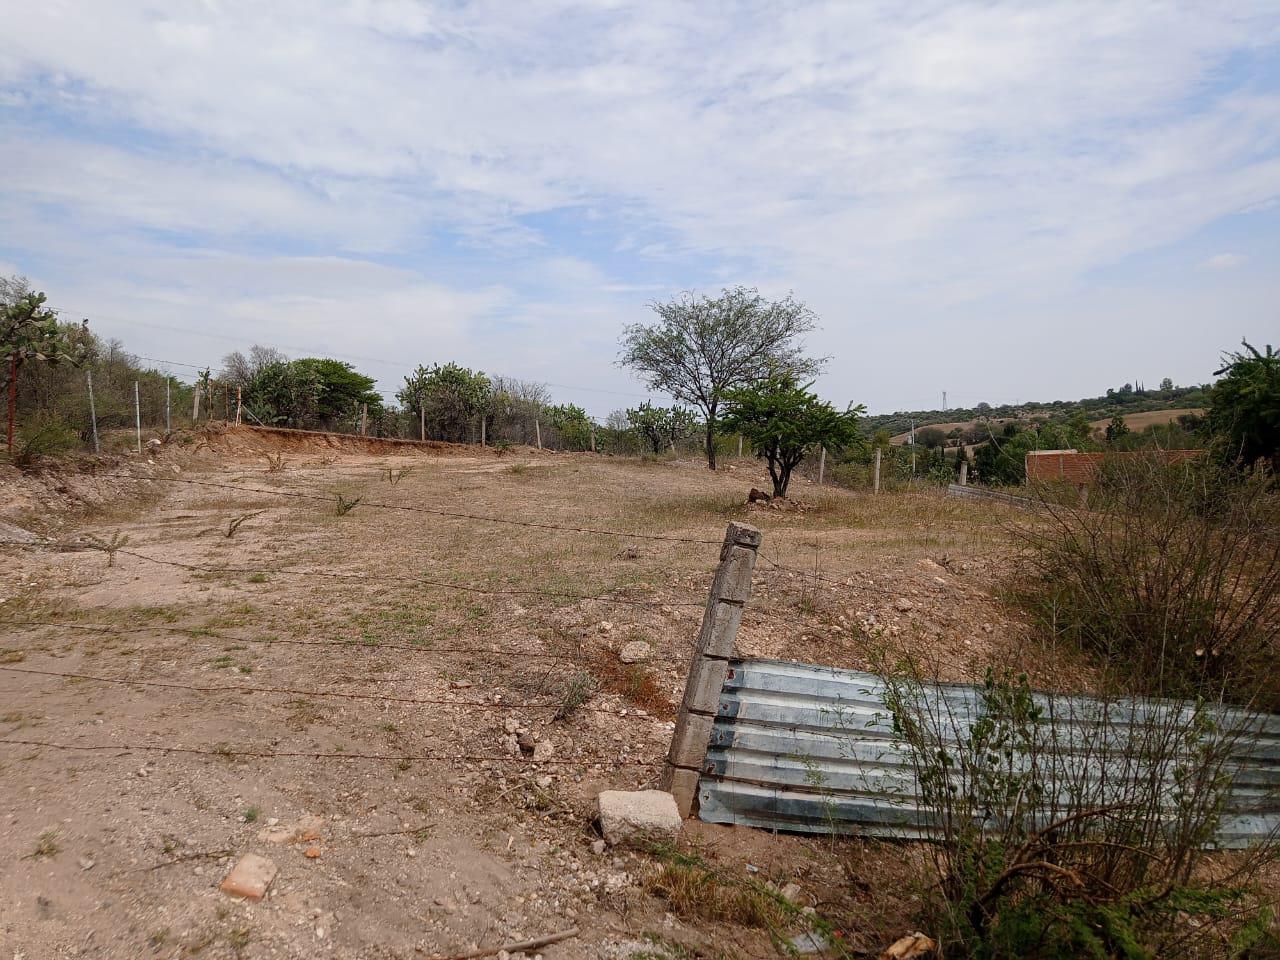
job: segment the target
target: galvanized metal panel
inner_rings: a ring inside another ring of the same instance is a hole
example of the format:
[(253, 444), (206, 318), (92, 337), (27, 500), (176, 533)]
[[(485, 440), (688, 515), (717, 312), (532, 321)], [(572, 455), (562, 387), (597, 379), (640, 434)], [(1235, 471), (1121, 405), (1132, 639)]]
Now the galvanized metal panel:
[[(734, 660), (723, 685), (699, 789), (700, 817), (708, 821), (799, 832), (852, 833), (883, 837), (926, 837), (937, 816), (918, 804), (914, 769), (906, 746), (894, 733), (884, 681), (875, 675), (814, 665), (758, 660)], [(1137, 762), (1125, 757), (1127, 743), (1151, 729), (1152, 721), (1192, 717), (1193, 705), (1177, 701), (1133, 699), (1118, 701), (1038, 696), (1049, 719), (1055, 761), (1106, 787), (1105, 771), (1115, 778), (1114, 764)], [(1234, 780), (1216, 843), (1234, 849), (1280, 830), (1280, 715), (1254, 716), (1225, 709), (1215, 715), (1221, 728), (1242, 732), (1226, 767)], [(959, 742), (983, 711), (981, 691), (973, 685), (949, 684), (927, 688), (928, 708), (944, 718)], [(1113, 752), (1104, 771), (1096, 747)]]

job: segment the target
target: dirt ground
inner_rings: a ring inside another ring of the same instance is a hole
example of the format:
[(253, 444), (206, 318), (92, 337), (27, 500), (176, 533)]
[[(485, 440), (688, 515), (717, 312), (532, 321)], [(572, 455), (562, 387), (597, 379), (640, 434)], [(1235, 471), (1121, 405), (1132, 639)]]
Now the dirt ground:
[[(761, 930), (680, 917), (646, 884), (657, 868), (652, 856), (600, 849), (591, 815), (600, 789), (656, 786), (724, 527), (733, 518), (761, 526), (765, 543), (738, 644), (745, 654), (865, 668), (876, 651), (907, 650), (935, 664), (942, 679), (974, 679), (991, 660), (1028, 663), (1060, 688), (1070, 669), (1038, 649), (995, 596), (1014, 556), (998, 507), (921, 493), (874, 496), (802, 486), (799, 510), (744, 505), (746, 491), (765, 478), (746, 460), (712, 475), (696, 462), (649, 462), (516, 449), (371, 447), (232, 430), (176, 441), (141, 456), (0, 478), (0, 539), (25, 531), (64, 543), (89, 540), (119, 551), (0, 547), (0, 789), (0, 957), (300, 957), (371, 958), (445, 957), (577, 927), (579, 935), (535, 952), (547, 958), (777, 956)], [(775, 836), (690, 822), (687, 843), (721, 871), (799, 884), (799, 898), (841, 925), (853, 951), (875, 952), (908, 929), (910, 905), (901, 876), (916, 852), (894, 845)], [(262, 902), (237, 901), (218, 889), (232, 864), (247, 852), (271, 858), (279, 872)], [(706, 542), (651, 540), (435, 515), (425, 509), (541, 524), (643, 532)], [(642, 639), (654, 655), (640, 665), (622, 665), (617, 650)], [(334, 497), (362, 501), (339, 517)]]

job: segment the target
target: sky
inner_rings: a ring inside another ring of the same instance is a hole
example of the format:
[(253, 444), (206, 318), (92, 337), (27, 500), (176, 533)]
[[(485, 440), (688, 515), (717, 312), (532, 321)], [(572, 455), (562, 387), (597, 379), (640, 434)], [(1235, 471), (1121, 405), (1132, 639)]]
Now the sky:
[(651, 302), (741, 284), (805, 300), (821, 320), (807, 347), (830, 360), (817, 388), (833, 403), (863, 402), (874, 412), (954, 406), (1096, 396), (1127, 381), (1203, 383), (1238, 342), (1280, 343), (1280, 1), (802, 2), (260, 0), (0, 0), (0, 273), (24, 273), (63, 312), (146, 357), (204, 366), (254, 343), (351, 360), (391, 394), (414, 365), (450, 362), (551, 384), (556, 400), (578, 402), (598, 417), (648, 397), (646, 384), (616, 364), (622, 327), (652, 320)]

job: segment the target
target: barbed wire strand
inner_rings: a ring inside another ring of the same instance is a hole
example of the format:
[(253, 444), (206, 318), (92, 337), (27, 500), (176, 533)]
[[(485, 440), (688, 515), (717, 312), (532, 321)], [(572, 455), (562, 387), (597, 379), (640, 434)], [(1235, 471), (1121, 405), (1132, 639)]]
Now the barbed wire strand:
[(703, 607), (703, 603), (691, 601), (656, 601), (614, 597), (603, 594), (578, 594), (561, 591), (548, 591), (532, 589), (504, 589), (484, 587), (473, 584), (461, 584), (427, 578), (388, 574), (379, 575), (348, 573), (320, 570), (235, 566), (216, 567), (159, 558), (120, 547), (79, 541), (72, 543), (24, 543), (6, 540), (3, 545), (27, 549), (40, 549), (58, 552), (75, 552), (96, 551), (122, 555), (159, 565), (212, 575), (264, 575), (314, 577), (381, 583), (396, 582), (409, 583), (484, 595), (552, 598), (579, 602), (588, 601), (638, 607), (686, 606)]
[(338, 752), (276, 751), (240, 750), (222, 747), (208, 748), (130, 744), (70, 744), (43, 740), (0, 738), (0, 746), (24, 746), (71, 751), (120, 752), (152, 752), (207, 756), (223, 758), (241, 757), (259, 759), (315, 759), (349, 761), (362, 760), (389, 762), (463, 762), (518, 763), (535, 765), (578, 766), (596, 763), (609, 764), (616, 766), (661, 767), (663, 762), (595, 756), (575, 759), (568, 758), (533, 761), (522, 757), (462, 754), (438, 754), (394, 755), (346, 751)]
[[(425, 514), (442, 517), (517, 526), (528, 528), (602, 536), (716, 546), (722, 545), (723, 540), (686, 537), (557, 524), (445, 510), (413, 505), (362, 500), (351, 509), (364, 507)], [(143, 477), (130, 474), (112, 473), (96, 473), (95, 477), (131, 480), (138, 482), (148, 481), (185, 484), (233, 490), (240, 492), (336, 504), (339, 499), (335, 496), (243, 486), (238, 484), (165, 476)]]
[(275, 637), (258, 638), (227, 634), (203, 628), (177, 627), (170, 625), (149, 625), (110, 627), (69, 622), (33, 620), (7, 620), (5, 626), (51, 627), (84, 632), (125, 636), (137, 633), (164, 632), (179, 633), (196, 639), (205, 638), (236, 643), (248, 643), (265, 645), (280, 644), (349, 649), (355, 647), (371, 650), (407, 651), (419, 654), (486, 654), (560, 660), (571, 659), (573, 655), (548, 651), (534, 651), (503, 647), (439, 647), (381, 641), (371, 642), (363, 640), (319, 641)]
[[(358, 701), (366, 700), (405, 705), (439, 705), (464, 707), (482, 710), (558, 710), (561, 705), (556, 703), (497, 702), (421, 697), (407, 697), (382, 694), (316, 690), (282, 687), (267, 687), (235, 684), (217, 685), (193, 685), (174, 682), (111, 677), (79, 673), (42, 670), (33, 668), (0, 665), (0, 672), (24, 674), (119, 685), (175, 689), (206, 694), (228, 693), (277, 695), (339, 699)], [(617, 715), (617, 709), (582, 706), (578, 711)]]

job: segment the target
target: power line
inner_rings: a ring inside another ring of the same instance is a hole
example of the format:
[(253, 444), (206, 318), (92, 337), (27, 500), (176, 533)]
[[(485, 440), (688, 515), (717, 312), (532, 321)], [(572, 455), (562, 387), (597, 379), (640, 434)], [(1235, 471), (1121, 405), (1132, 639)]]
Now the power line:
[[(115, 317), (107, 317), (107, 322), (144, 327), (240, 344), (244, 344), (244, 338)], [(533, 379), (532, 382), (562, 389), (648, 399), (652, 394), (613, 390)], [(399, 361), (341, 353), (329, 350), (322, 350), (327, 356), (362, 363), (373, 363), (404, 370), (407, 365), (404, 361)], [(256, 345), (303, 356), (312, 354), (314, 350), (257, 341)], [(202, 369), (211, 368), (212, 364), (203, 366), (181, 362), (139, 357), (154, 362), (160, 362)], [(513, 380), (525, 379), (498, 374), (492, 376)]]
[(398, 755), (344, 751), (332, 752), (235, 750), (228, 747), (200, 748), (181, 746), (157, 746), (122, 743), (116, 744), (68, 744), (53, 741), (5, 738), (0, 740), (0, 746), (26, 746), (71, 751), (114, 752), (156, 752), (164, 754), (183, 754), (226, 758), (241, 757), (259, 759), (316, 759), (346, 761), (359, 760), (409, 762), (454, 762), (533, 763), (545, 765), (572, 766), (598, 762), (621, 766), (656, 767), (663, 765), (659, 762), (633, 759), (595, 756), (573, 759), (553, 759), (530, 761), (510, 756), (455, 754), (422, 754)]

